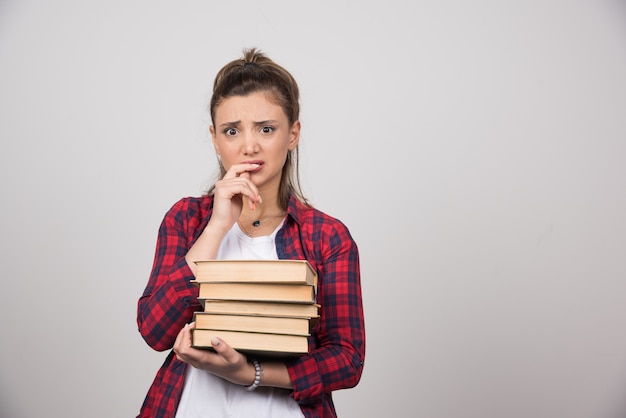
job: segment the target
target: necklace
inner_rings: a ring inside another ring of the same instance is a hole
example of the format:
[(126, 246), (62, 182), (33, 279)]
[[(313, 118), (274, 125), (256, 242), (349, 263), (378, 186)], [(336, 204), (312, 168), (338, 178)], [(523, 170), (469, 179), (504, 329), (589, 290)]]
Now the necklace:
[[(270, 216), (266, 218), (262, 219), (258, 219), (252, 222), (251, 224), (254, 228), (258, 228), (261, 224), (273, 218), (284, 218), (285, 215), (277, 215), (275, 216)], [(248, 237), (252, 237), (252, 236), (255, 231), (251, 232), (248, 231), (238, 219), (237, 223), (240, 228)]]
[(259, 227), (262, 222), (266, 222), (268, 220), (272, 218), (278, 217), (282, 217), (285, 215), (275, 215), (277, 216), (272, 216), (262, 219), (258, 219), (252, 222), (252, 226), (256, 228), (257, 227)]

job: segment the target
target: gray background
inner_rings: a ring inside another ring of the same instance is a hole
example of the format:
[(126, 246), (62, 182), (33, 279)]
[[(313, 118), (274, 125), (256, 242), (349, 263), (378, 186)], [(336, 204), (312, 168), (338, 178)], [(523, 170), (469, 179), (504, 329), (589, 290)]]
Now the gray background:
[(0, 307), (0, 417), (134, 417), (165, 354), (152, 352), (135, 329), (135, 306), (149, 275), (158, 226), (166, 210), (180, 197), (201, 194), (216, 173), (206, 109), (215, 72), (245, 47), (257, 46), (291, 71), (302, 86), (302, 171), (305, 190), (316, 206), (346, 222), (360, 246), (368, 342), (366, 368), (359, 386), (335, 394), (340, 417), (399, 416), (438, 418), (620, 418), (626, 416), (626, 117), (626, 6), (618, 0), (309, 2), (289, 1), (0, 1), (0, 114), (2, 210), (0, 221), (2, 287)]

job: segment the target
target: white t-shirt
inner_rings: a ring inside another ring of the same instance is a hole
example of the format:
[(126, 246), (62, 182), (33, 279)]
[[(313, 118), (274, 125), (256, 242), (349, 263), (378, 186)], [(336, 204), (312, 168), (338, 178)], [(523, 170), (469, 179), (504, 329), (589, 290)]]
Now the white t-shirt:
[[(298, 405), (289, 395), (290, 391), (284, 389), (268, 387), (259, 387), (254, 391), (250, 392), (245, 390), (243, 386), (237, 385), (199, 369), (188, 365), (182, 394), (175, 418), (251, 418), (304, 418)], [(251, 238), (246, 235), (236, 222), (223, 240), (218, 251), (217, 259), (277, 259), (275, 236), (282, 224), (277, 227), (271, 235)]]

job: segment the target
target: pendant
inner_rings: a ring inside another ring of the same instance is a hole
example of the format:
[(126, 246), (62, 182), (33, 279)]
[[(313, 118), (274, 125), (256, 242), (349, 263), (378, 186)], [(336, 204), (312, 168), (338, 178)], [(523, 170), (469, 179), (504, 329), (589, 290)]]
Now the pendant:
[(252, 224), (253, 227), (258, 227), (260, 224), (260, 220), (255, 220)]

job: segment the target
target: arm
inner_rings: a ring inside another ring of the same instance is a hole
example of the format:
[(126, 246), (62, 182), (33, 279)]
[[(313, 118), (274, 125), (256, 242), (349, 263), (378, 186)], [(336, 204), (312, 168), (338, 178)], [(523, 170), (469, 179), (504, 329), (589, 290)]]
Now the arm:
[(321, 315), (319, 325), (314, 331), (313, 347), (310, 354), (292, 363), (288, 363), (288, 370), (294, 386), (294, 399), (299, 402), (307, 403), (325, 393), (356, 386), (361, 378), (365, 353), (365, 335), (360, 278), (360, 271), (358, 250), (347, 229), (339, 222), (322, 226), (321, 247), (321, 268), (318, 301), (321, 305)]
[[(138, 302), (137, 320), (140, 333), (147, 343), (157, 351), (162, 351), (172, 348), (177, 335), (184, 324), (191, 321), (193, 313), (200, 306), (197, 300), (198, 290), (190, 281), (194, 276), (186, 261), (185, 256), (190, 245), (191, 237), (187, 230), (190, 222), (188, 218), (197, 213), (189, 210), (189, 200), (183, 199), (175, 204), (165, 216), (159, 229), (154, 261), (148, 283)], [(194, 221), (199, 224), (199, 219)]]
[[(191, 330), (196, 324), (186, 325), (180, 332), (173, 347), (178, 359), (191, 365), (196, 368), (204, 370), (238, 385), (249, 386), (255, 379), (255, 368), (246, 356), (230, 347), (226, 342), (216, 338), (212, 343), (215, 352), (191, 347)], [(262, 361), (262, 377), (260, 381), (260, 386), (270, 386), (291, 389), (292, 385), (285, 364), (278, 361)]]

